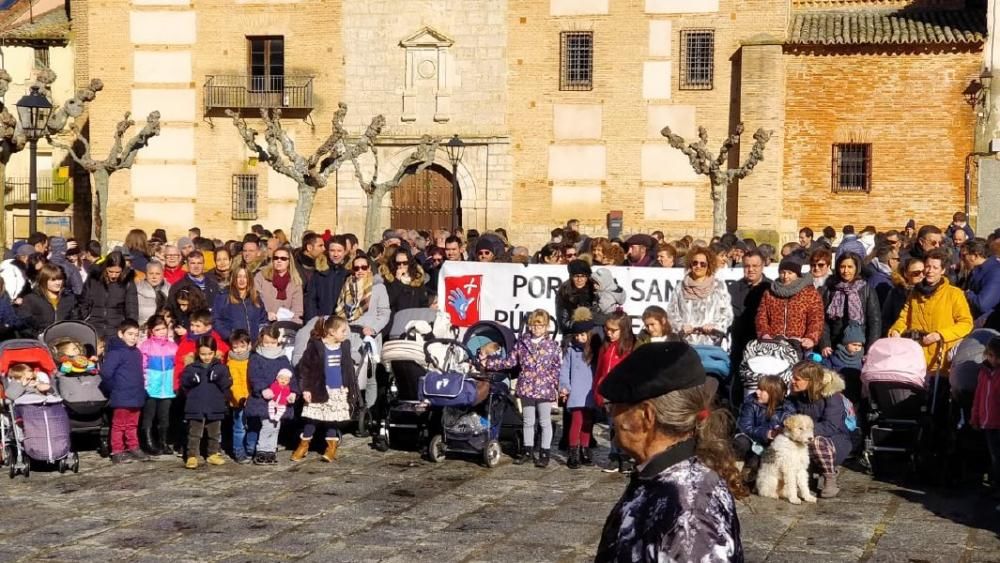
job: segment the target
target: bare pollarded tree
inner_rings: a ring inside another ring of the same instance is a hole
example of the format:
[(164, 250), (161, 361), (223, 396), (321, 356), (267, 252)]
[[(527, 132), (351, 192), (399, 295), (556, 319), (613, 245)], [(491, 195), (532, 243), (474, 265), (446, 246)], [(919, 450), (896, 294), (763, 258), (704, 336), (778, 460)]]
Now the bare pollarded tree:
[(687, 156), (694, 171), (698, 174), (707, 176), (711, 183), (711, 195), (713, 202), (713, 236), (720, 236), (726, 232), (728, 188), (732, 182), (746, 177), (763, 158), (764, 150), (773, 132), (758, 128), (753, 137), (755, 142), (746, 161), (738, 168), (732, 169), (728, 168), (729, 152), (738, 145), (745, 126), (741, 122), (737, 127), (735, 133), (727, 137), (716, 156), (707, 149), (708, 133), (704, 127), (699, 127), (698, 134), (699, 140), (690, 144), (682, 137), (673, 133), (669, 127), (664, 127), (661, 134), (668, 139), (671, 146)]
[[(32, 87), (36, 87), (54, 104), (45, 128), (48, 135), (56, 135), (64, 131), (69, 120), (79, 118), (85, 110), (87, 104), (95, 99), (98, 92), (104, 88), (101, 79), (92, 79), (85, 88), (77, 91), (74, 97), (59, 105), (52, 100), (52, 85), (58, 77), (50, 68), (39, 72)], [(0, 103), (0, 212), (5, 208), (6, 186), (6, 168), (12, 156), (25, 148), (27, 140), (19, 123), (6, 104)], [(12, 81), (11, 75), (0, 68), (0, 100), (6, 95)], [(0, 213), (0, 246), (6, 239), (5, 224), (5, 213)]]
[(101, 242), (104, 251), (108, 251), (108, 217), (110, 176), (119, 170), (132, 168), (139, 150), (148, 145), (149, 140), (160, 133), (160, 113), (155, 111), (148, 114), (145, 126), (126, 142), (125, 137), (128, 131), (136, 122), (130, 118), (130, 113), (126, 112), (123, 119), (117, 123), (113, 144), (106, 158), (97, 161), (93, 158), (90, 143), (75, 124), (71, 128), (75, 136), (73, 145), (65, 144), (50, 138), (50, 143), (54, 146), (67, 150), (76, 163), (93, 175), (96, 194), (94, 202), (94, 218), (91, 237)]
[[(374, 145), (386, 124), (384, 116), (378, 115), (373, 118), (363, 134), (352, 140), (343, 125), (348, 109), (346, 104), (340, 103), (332, 119), (332, 132), (308, 159), (298, 152), (295, 144), (281, 124), (281, 111), (277, 109), (260, 109), (260, 116), (265, 125), (264, 138), (266, 148), (257, 142), (258, 131), (250, 127), (237, 111), (227, 110), (246, 147), (262, 162), (266, 163), (275, 171), (295, 181), (299, 197), (294, 212), (291, 234), (292, 241), (298, 241), (307, 228), (318, 190), (328, 185), (330, 175), (336, 173), (347, 161), (354, 165), (355, 173), (367, 198), (365, 240), (372, 241), (371, 233), (379, 230), (379, 211), (383, 197), (398, 185), (407, 170), (414, 168), (425, 159), (428, 150), (432, 161), (435, 144), (431, 141), (422, 144), (410, 158), (406, 159), (394, 178), (377, 184), (378, 155)], [(371, 180), (365, 180), (362, 175), (359, 159), (370, 151), (375, 157), (375, 173)]]

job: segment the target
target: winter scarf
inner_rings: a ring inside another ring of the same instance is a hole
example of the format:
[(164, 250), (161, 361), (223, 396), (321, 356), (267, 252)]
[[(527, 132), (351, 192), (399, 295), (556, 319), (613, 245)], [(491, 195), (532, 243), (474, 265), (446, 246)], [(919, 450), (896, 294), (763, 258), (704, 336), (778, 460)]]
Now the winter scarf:
[(862, 279), (856, 278), (851, 282), (845, 282), (841, 281), (835, 284), (833, 294), (829, 305), (826, 312), (829, 319), (841, 319), (844, 315), (846, 302), (846, 310), (849, 320), (861, 324), (865, 323), (863, 307), (861, 300), (860, 293), (866, 286), (866, 282)]
[(285, 355), (285, 351), (279, 346), (258, 346), (255, 351), (261, 356), (267, 359), (271, 360), (279, 358)]
[(228, 354), (228, 359), (236, 361), (244, 361), (249, 359), (251, 352), (249, 349), (243, 353), (238, 353), (232, 350)]
[(914, 292), (926, 298), (928, 298), (934, 294), (941, 286), (942, 288), (944, 277), (936, 284), (934, 286), (927, 283), (926, 279), (920, 282), (913, 287)]
[(348, 322), (355, 322), (363, 316), (368, 308), (371, 297), (374, 284), (374, 276), (368, 276), (359, 281), (357, 277), (353, 276), (347, 282), (338, 300), (338, 310), (342, 307), (345, 312)]
[(862, 367), (862, 362), (864, 354), (863, 351), (853, 354), (847, 351), (846, 346), (842, 344), (838, 344), (833, 354), (838, 364), (844, 368), (847, 368), (860, 370)]
[(682, 289), (684, 297), (691, 300), (704, 300), (710, 296), (714, 290), (715, 286), (715, 279), (711, 276), (707, 276), (700, 281), (695, 280), (689, 275), (684, 277), (682, 284)]
[(798, 278), (798, 279), (787, 285), (782, 285), (778, 280), (772, 281), (772, 291), (774, 295), (780, 298), (790, 298), (796, 295), (804, 289), (812, 285), (813, 281), (811, 275), (807, 274)]
[(198, 287), (201, 291), (205, 291), (207, 282), (205, 275), (199, 278), (194, 277), (190, 274), (188, 274), (187, 277), (190, 281)]
[(272, 276), (271, 282), (276, 290), (276, 298), (279, 300), (287, 300), (287, 294), (286, 290), (291, 280), (290, 272), (286, 271), (283, 275), (278, 273), (275, 271)]

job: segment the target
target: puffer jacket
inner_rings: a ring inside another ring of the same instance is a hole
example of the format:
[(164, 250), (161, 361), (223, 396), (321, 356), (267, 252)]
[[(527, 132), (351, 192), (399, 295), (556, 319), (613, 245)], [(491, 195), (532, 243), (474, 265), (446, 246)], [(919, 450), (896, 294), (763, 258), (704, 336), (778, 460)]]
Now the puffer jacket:
[(174, 385), (174, 363), (178, 347), (175, 342), (167, 338), (160, 338), (151, 336), (138, 345), (143, 361), (143, 372), (145, 376), (145, 388), (149, 397), (159, 399), (170, 399), (176, 396)]
[(170, 290), (170, 285), (165, 281), (161, 284), (159, 288), (155, 288), (145, 279), (136, 283), (136, 288), (138, 307), (138, 316), (137, 320), (141, 326), (145, 324), (152, 315), (153, 315), (166, 304), (168, 295)]
[(737, 428), (739, 432), (747, 436), (756, 443), (762, 445), (768, 445), (770, 441), (767, 435), (770, 430), (782, 427), (785, 419), (795, 413), (793, 404), (787, 400), (778, 405), (773, 416), (767, 417), (767, 406), (757, 402), (757, 392), (753, 392), (745, 398), (740, 410), (740, 414), (737, 423)]
[[(292, 370), (292, 365), (281, 348), (266, 349), (258, 347), (251, 355), (248, 366), (248, 376), (249, 396), (245, 405), (245, 416), (254, 418), (267, 419), (269, 415), (268, 410), (268, 402), (261, 394), (274, 383), (280, 370), (285, 369)], [(291, 385), (293, 394), (299, 395), (299, 387), (298, 378), (293, 378)], [(290, 419), (293, 414), (293, 409), (287, 409), (282, 419)]]
[(617, 342), (608, 342), (602, 346), (595, 371), (593, 385), (595, 406), (602, 408), (605, 402), (604, 398), (600, 395), (599, 390), (600, 386), (607, 377), (611, 370), (627, 356), (630, 351), (619, 353), (619, 347)]
[(772, 337), (808, 338), (819, 344), (823, 332), (825, 318), (822, 299), (818, 291), (813, 286), (808, 286), (789, 298), (781, 298), (774, 294), (773, 289), (765, 294), (756, 318), (756, 330), (758, 338), (767, 334)]
[(215, 359), (209, 364), (204, 364), (200, 361), (195, 362), (185, 368), (182, 375), (182, 385), (186, 394), (186, 398), (184, 406), (184, 415), (186, 420), (201, 420), (214, 421), (223, 420), (227, 412), (227, 405), (226, 398), (232, 385), (232, 380), (227, 367)]
[(597, 268), (591, 276), (596, 284), (597, 308), (602, 314), (608, 316), (623, 307), (626, 299), (625, 292), (617, 283), (610, 270), (603, 268)]
[(228, 341), (233, 331), (237, 329), (242, 329), (248, 332), (252, 342), (256, 343), (261, 327), (267, 324), (268, 318), (262, 302), (256, 305), (248, 298), (241, 299), (239, 303), (232, 303), (228, 292), (217, 296), (212, 307), (213, 329), (217, 331), (222, 338)]
[(232, 380), (232, 385), (228, 399), (231, 407), (235, 409), (243, 408), (244, 405), (249, 395), (248, 372), (249, 358), (239, 359), (235, 359), (231, 352), (226, 364), (229, 369)]
[(94, 276), (90, 277), (84, 285), (84, 289), (81, 298), (81, 315), (84, 320), (93, 326), (98, 333), (106, 339), (112, 338), (116, 335), (121, 322), (126, 319), (137, 319), (139, 315), (137, 291), (129, 272), (123, 272), (121, 280), (108, 284), (103, 283), (102, 276), (95, 272)]
[(386, 287), (390, 308), (393, 314), (404, 309), (428, 307), (429, 297), (425, 286), (426, 280), (424, 270), (417, 265), (417, 275), (411, 279), (409, 283), (405, 283), (394, 277), (393, 273), (389, 272), (387, 266), (383, 264), (379, 269)]
[(814, 435), (829, 438), (834, 445), (836, 450), (835, 460), (838, 465), (842, 464), (847, 458), (853, 447), (851, 435), (847, 428), (845, 420), (846, 411), (842, 392), (845, 388), (845, 384), (840, 375), (827, 369), (824, 373), (825, 382), (820, 394), (820, 398), (814, 401), (810, 400), (807, 392), (791, 394), (787, 402), (796, 414), (806, 415), (814, 420)]
[(138, 348), (129, 346), (119, 338), (115, 337), (108, 341), (107, 351), (101, 366), (101, 379), (100, 388), (109, 399), (109, 407), (113, 409), (118, 408), (140, 408), (145, 405), (146, 395), (143, 372), (143, 357)]
[(327, 316), (334, 313), (340, 293), (349, 274), (348, 270), (341, 264), (330, 265), (328, 261), (317, 261), (316, 269), (305, 288), (304, 297), (304, 321), (308, 321), (317, 316)]
[(562, 359), (559, 344), (550, 338), (544, 336), (539, 343), (533, 342), (530, 333), (523, 333), (507, 357), (490, 357), (483, 362), (486, 369), (493, 370), (508, 370), (520, 365), (521, 371), (517, 379), (515, 391), (517, 397), (555, 403), (558, 393), (559, 377)]
[(923, 347), (929, 371), (941, 370), (946, 373), (950, 364), (949, 351), (973, 330), (974, 322), (964, 293), (944, 278), (935, 292), (929, 297), (922, 296), (916, 290), (912, 290), (898, 318), (890, 330), (901, 334), (907, 331), (918, 331), (922, 333), (938, 332), (942, 337), (942, 341)]
[(668, 319), (674, 332), (680, 334), (683, 326), (701, 327), (707, 325), (713, 325), (723, 336), (694, 333), (682, 337), (689, 344), (719, 346), (728, 351), (729, 341), (725, 336), (733, 322), (732, 299), (725, 282), (714, 277), (713, 291), (707, 298), (699, 300), (689, 298), (683, 294), (683, 279), (677, 283), (672, 292), (666, 308)]
[(54, 323), (65, 320), (73, 320), (79, 318), (76, 298), (70, 292), (64, 292), (60, 297), (55, 307), (42, 295), (37, 291), (33, 291), (23, 296), (21, 305), (17, 307), (16, 312), (23, 320), (26, 326), (25, 330), (33, 336), (37, 336)]

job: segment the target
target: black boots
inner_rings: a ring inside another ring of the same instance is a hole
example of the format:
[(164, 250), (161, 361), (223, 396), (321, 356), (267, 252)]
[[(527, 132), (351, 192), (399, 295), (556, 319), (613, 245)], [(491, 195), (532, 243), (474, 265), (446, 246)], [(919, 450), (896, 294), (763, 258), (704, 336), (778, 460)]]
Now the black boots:
[(144, 444), (144, 451), (151, 456), (156, 456), (163, 455), (160, 446), (154, 441), (152, 428), (144, 428), (142, 432), (141, 440)]
[(590, 447), (581, 447), (580, 452), (580, 461), (582, 465), (587, 466), (592, 466), (593, 464), (592, 452)]
[(569, 469), (577, 469), (581, 467), (580, 447), (570, 447), (566, 464)]
[(535, 466), (538, 468), (545, 468), (549, 465), (550, 459), (550, 451), (547, 449), (540, 449), (538, 457), (535, 462)]

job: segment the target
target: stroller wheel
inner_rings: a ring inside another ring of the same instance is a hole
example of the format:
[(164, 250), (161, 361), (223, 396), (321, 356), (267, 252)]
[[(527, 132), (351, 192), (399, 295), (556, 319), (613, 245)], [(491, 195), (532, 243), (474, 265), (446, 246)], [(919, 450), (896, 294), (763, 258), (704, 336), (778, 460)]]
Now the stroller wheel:
[(444, 461), (445, 457), (445, 445), (443, 441), (443, 437), (440, 435), (436, 435), (431, 438), (428, 447), (427, 454), (430, 461), (437, 463)]
[(110, 457), (110, 446), (107, 437), (102, 435), (99, 440), (98, 449), (98, 453), (100, 457), (105, 458)]
[(499, 442), (495, 440), (491, 440), (487, 444), (483, 451), (484, 464), (489, 468), (496, 467), (499, 463), (501, 455), (501, 450)]
[(80, 465), (80, 458), (78, 453), (74, 452), (73, 457), (72, 470), (74, 474), (79, 473)]
[(15, 463), (11, 460), (9, 467), (9, 476), (12, 480), (13, 479), (15, 478), (18, 472), (17, 471)]
[(27, 478), (30, 476), (30, 460), (26, 458), (25, 457), (24, 465), (22, 471), (21, 471), (24, 477)]
[(58, 466), (58, 470), (60, 474), (65, 474), (65, 473), (67, 469), (67, 463), (66, 459), (64, 459), (59, 461)]
[(373, 439), (373, 446), (375, 450), (383, 453), (389, 451), (390, 447), (389, 440), (383, 436), (378, 436)]

